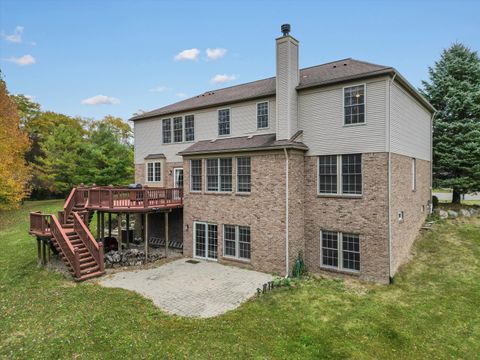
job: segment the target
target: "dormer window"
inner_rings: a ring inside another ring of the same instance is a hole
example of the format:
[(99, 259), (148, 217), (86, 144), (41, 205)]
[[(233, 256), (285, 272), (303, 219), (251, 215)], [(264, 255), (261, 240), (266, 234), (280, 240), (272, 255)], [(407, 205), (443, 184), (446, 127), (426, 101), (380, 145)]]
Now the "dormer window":
[(230, 135), (230, 109), (222, 109), (218, 111), (218, 134), (221, 135)]
[(257, 128), (260, 129), (268, 128), (269, 126), (268, 115), (269, 117), (268, 111), (269, 105), (268, 107), (268, 102), (260, 102), (262, 103), (257, 103)]
[(350, 125), (361, 124), (365, 123), (365, 85), (359, 85), (355, 86), (349, 87), (344, 88), (344, 125)]

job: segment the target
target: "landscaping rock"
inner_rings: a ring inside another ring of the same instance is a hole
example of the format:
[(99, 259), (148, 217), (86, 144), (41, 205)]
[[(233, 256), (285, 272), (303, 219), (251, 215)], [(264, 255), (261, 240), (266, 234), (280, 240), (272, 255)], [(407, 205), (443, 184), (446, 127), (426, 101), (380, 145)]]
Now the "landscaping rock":
[(447, 219), (449, 215), (447, 211), (443, 210), (439, 210), (439, 217), (442, 219)]
[(474, 208), (469, 208), (469, 210), (468, 210), (473, 217), (475, 215), (478, 214), (478, 210)]
[[(145, 252), (137, 249), (129, 249), (122, 251), (111, 251), (105, 254), (105, 266), (108, 268), (112, 268), (130, 266), (137, 266), (142, 265), (145, 260)], [(154, 262), (160, 259), (166, 257), (162, 254), (158, 253), (149, 253), (148, 256), (147, 262)]]
[(448, 217), (451, 218), (456, 218), (458, 217), (458, 213), (457, 212), (452, 210), (448, 210)]
[(461, 209), (460, 211), (460, 215), (466, 217), (471, 217), (471, 213), (466, 209)]

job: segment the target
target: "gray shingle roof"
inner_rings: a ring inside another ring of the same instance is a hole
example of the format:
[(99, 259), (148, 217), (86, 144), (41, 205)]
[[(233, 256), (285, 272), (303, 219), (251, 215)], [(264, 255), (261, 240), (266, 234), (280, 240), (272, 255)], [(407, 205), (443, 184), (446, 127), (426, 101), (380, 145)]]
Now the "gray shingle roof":
[[(132, 117), (131, 120), (138, 120), (158, 116), (162, 116), (179, 112), (189, 111), (223, 104), (236, 102), (263, 97), (274, 96), (276, 91), (276, 84), (275, 77), (265, 79), (256, 81), (221, 89), (209, 91), (197, 96), (139, 115)], [(351, 79), (375, 75), (394, 71), (392, 68), (356, 60), (350, 58), (299, 70), (300, 72), (300, 83), (297, 89), (302, 89), (315, 86), (337, 82), (345, 81)]]
[(231, 152), (247, 151), (268, 150), (278, 149), (286, 147), (304, 150), (308, 150), (308, 147), (304, 143), (288, 140), (276, 140), (276, 134), (262, 134), (264, 135), (246, 136), (231, 138), (222, 138), (214, 140), (210, 140), (198, 141), (183, 151), (178, 154), (181, 155), (190, 155), (210, 153)]

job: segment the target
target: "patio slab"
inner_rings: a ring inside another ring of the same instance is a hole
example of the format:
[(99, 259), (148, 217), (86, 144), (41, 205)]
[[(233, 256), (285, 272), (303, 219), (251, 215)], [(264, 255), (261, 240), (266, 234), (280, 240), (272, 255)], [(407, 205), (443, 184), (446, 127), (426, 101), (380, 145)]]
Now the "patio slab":
[(257, 289), (267, 282), (273, 279), (271, 275), (254, 271), (223, 265), (209, 261), (200, 261), (195, 264), (189, 263), (187, 258), (183, 258), (152, 269), (124, 272), (113, 274), (100, 280), (100, 284), (107, 287), (122, 288), (140, 293), (147, 298), (152, 299), (154, 303), (167, 313), (190, 317), (198, 317), (205, 318), (219, 315), (236, 308), (243, 302), (254, 295)]

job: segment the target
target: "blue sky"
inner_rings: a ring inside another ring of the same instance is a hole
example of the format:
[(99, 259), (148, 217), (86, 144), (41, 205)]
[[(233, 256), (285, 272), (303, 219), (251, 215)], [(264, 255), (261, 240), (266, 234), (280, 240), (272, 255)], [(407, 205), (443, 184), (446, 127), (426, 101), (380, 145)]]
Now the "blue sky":
[(127, 119), (138, 109), (149, 110), (213, 89), (273, 76), (275, 72), (275, 38), (279, 36), (281, 23), (291, 23), (292, 33), (300, 42), (300, 66), (306, 67), (349, 57), (395, 67), (417, 87), (427, 76), (427, 69), (452, 42), (459, 41), (480, 51), (480, 1), (302, 1), (143, 1), (44, 1), (0, 0), (0, 67), (10, 92), (33, 96), (43, 109), (97, 119), (109, 114)]

